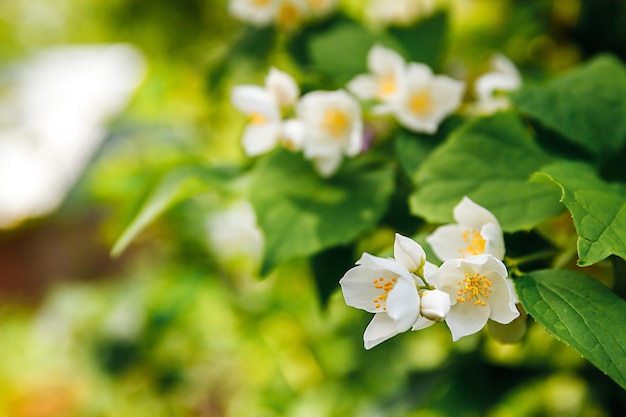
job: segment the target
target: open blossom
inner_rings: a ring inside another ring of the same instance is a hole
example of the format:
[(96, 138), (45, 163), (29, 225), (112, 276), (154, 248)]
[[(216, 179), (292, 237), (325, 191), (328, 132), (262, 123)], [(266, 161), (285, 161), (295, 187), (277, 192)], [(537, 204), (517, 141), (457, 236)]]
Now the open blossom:
[(292, 29), (298, 27), (304, 20), (324, 16), (330, 13), (336, 7), (336, 0), (230, 0), (229, 7), (229, 11), (231, 15), (240, 20), (259, 27), (268, 26), (274, 24), (284, 29)]
[(267, 26), (275, 21), (278, 10), (278, 2), (275, 0), (230, 0), (229, 7), (230, 14), (236, 18), (256, 26)]
[(234, 87), (231, 94), (231, 101), (236, 108), (248, 117), (248, 124), (243, 132), (242, 142), (245, 153), (249, 156), (255, 156), (269, 151), (278, 144), (283, 132), (282, 108), (292, 106), (299, 95), (299, 89), (291, 76), (272, 67), (265, 81), (265, 86), (249, 85), (243, 85)]
[(432, 133), (436, 132), (441, 121), (460, 106), (465, 88), (464, 83), (442, 75), (434, 75), (428, 66), (416, 63), (410, 63), (407, 67), (400, 95), (394, 98), (389, 104), (389, 109), (403, 126), (415, 132)]
[(419, 18), (430, 14), (434, 10), (435, 0), (369, 0), (366, 7), (366, 15), (369, 21), (378, 26), (406, 25), (415, 21)]
[(399, 333), (409, 330), (419, 321), (421, 328), (427, 327), (434, 322), (420, 318), (420, 297), (416, 286), (424, 284), (419, 277), (414, 275), (409, 271), (423, 271), (426, 263), (424, 250), (419, 244), (404, 236), (396, 234), (394, 246), (394, 259), (377, 257), (364, 253), (357, 263), (357, 266), (348, 271), (340, 281), (346, 304), (375, 314), (364, 334), (365, 348), (369, 349)]
[(426, 239), (435, 254), (443, 261), (456, 258), (462, 258), (474, 255), (489, 254), (499, 259), (503, 259), (505, 252), (502, 230), (498, 221), (492, 213), (483, 207), (475, 203), (465, 196), (454, 208), (453, 215), (457, 223), (440, 226)]
[(292, 135), (291, 140), (303, 149), (305, 158), (313, 160), (317, 171), (323, 176), (330, 176), (338, 169), (344, 155), (353, 157), (363, 149), (363, 125), (359, 103), (353, 97), (343, 90), (336, 91), (316, 91), (308, 93), (301, 98), (296, 107), (297, 124), (292, 124), (290, 128)]
[(357, 76), (350, 81), (347, 86), (348, 90), (361, 99), (377, 99), (383, 101), (389, 101), (398, 95), (402, 88), (406, 64), (403, 58), (396, 52), (377, 43), (369, 50), (367, 58), (367, 64), (370, 74), (362, 74)]
[(340, 282), (346, 304), (375, 314), (364, 334), (365, 349), (369, 349), (394, 336), (410, 329), (417, 319), (420, 311), (420, 300), (414, 279), (407, 269), (393, 259), (381, 258), (364, 253), (357, 263), (357, 266), (349, 270), (342, 278)]
[(490, 65), (491, 71), (481, 76), (475, 81), (474, 88), (476, 97), (478, 101), (476, 104), (480, 112), (485, 113), (491, 113), (507, 107), (509, 103), (506, 97), (498, 97), (495, 93), (505, 91), (505, 92), (517, 90), (522, 85), (522, 79), (515, 65), (505, 56), (501, 54), (496, 54), (491, 58)]
[(507, 281), (507, 269), (501, 261), (490, 255), (477, 255), (461, 259), (453, 259), (445, 261), (437, 271), (428, 278), (439, 290), (445, 292), (449, 295), (451, 303), (450, 311), (445, 319), (455, 341), (465, 336), (473, 334), (479, 331), (486, 325), (488, 320), (503, 324), (509, 323), (519, 316), (515, 303), (515, 298), (513, 290)]

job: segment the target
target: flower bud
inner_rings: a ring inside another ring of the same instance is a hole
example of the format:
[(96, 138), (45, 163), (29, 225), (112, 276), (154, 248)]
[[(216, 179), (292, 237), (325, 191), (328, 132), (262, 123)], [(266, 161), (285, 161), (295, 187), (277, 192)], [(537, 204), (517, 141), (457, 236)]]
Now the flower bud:
[(423, 317), (438, 322), (442, 322), (450, 311), (451, 303), (449, 295), (445, 292), (438, 290), (427, 290), (421, 293), (421, 299), (420, 312)]

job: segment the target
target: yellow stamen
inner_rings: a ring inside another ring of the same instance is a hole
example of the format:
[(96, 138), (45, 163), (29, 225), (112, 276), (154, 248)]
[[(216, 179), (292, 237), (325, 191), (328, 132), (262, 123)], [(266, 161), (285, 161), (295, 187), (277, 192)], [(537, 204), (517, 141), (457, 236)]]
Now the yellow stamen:
[(393, 73), (389, 73), (379, 78), (378, 85), (378, 97), (382, 99), (390, 95), (396, 91), (397, 86), (395, 77)]
[(419, 116), (424, 116), (431, 112), (432, 108), (432, 102), (430, 94), (428, 90), (422, 90), (412, 95), (409, 100), (408, 106), (411, 112), (412, 112)]
[(249, 123), (258, 125), (267, 123), (267, 119), (263, 114), (259, 113), (254, 112), (256, 113), (251, 113), (248, 117)]
[(322, 128), (328, 132), (332, 136), (337, 139), (340, 139), (344, 137), (347, 129), (349, 126), (349, 119), (347, 115), (343, 111), (336, 109), (332, 108), (325, 111), (324, 117), (322, 121)]
[(376, 309), (381, 309), (385, 312), (387, 310), (386, 303), (387, 298), (390, 291), (394, 288), (397, 278), (387, 278), (381, 277), (374, 280), (373, 284), (376, 289), (382, 290), (381, 294), (372, 300), (374, 304)]
[(462, 235), (463, 241), (469, 245), (467, 247), (458, 249), (462, 257), (482, 254), (485, 253), (486, 240), (482, 236), (479, 231), (471, 230), (466, 230)]
[(491, 281), (484, 275), (480, 275), (478, 272), (473, 275), (465, 274), (465, 278), (457, 283), (460, 288), (457, 294), (456, 302), (473, 302), (474, 305), (479, 306), (486, 306), (485, 298), (486, 300), (491, 292), (490, 288), (492, 285)]

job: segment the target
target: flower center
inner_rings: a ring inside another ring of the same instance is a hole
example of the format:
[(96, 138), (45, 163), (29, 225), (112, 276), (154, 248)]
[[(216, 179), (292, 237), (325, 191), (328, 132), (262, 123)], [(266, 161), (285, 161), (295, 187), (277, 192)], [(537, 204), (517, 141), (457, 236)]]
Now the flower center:
[(422, 90), (412, 95), (409, 100), (408, 106), (411, 112), (412, 112), (419, 116), (424, 116), (429, 113), (432, 109), (432, 105), (430, 93), (426, 90)]
[(323, 118), (322, 125), (323, 129), (327, 131), (330, 135), (337, 139), (341, 139), (345, 134), (346, 130), (349, 125), (349, 119), (347, 115), (343, 111), (336, 109), (327, 109), (325, 113)]
[(263, 115), (260, 113), (258, 113), (254, 112), (256, 113), (251, 113), (248, 118), (250, 123), (253, 124), (257, 125), (264, 124), (267, 122), (267, 118)]
[(375, 305), (376, 309), (380, 309), (382, 307), (383, 311), (387, 310), (386, 302), (389, 292), (393, 289), (396, 282), (397, 282), (397, 278), (387, 278), (381, 277), (373, 281), (373, 284), (376, 289), (382, 290), (382, 293), (377, 297), (372, 300)]
[(392, 94), (396, 91), (396, 82), (395, 77), (393, 73), (389, 73), (379, 78), (378, 85), (378, 94), (379, 98), (384, 98)]
[(458, 249), (462, 257), (482, 254), (486, 252), (485, 251), (486, 241), (478, 231), (472, 230), (467, 230), (462, 233), (462, 240), (469, 245), (465, 248)]
[(476, 305), (485, 306), (486, 302), (483, 300), (489, 297), (489, 293), (493, 292), (489, 289), (492, 285), (491, 281), (484, 275), (477, 273), (470, 275), (469, 273), (465, 273), (465, 278), (457, 283), (460, 287), (459, 292), (458, 290), (456, 301), (459, 302), (472, 302)]
[(277, 21), (278, 25), (284, 28), (290, 28), (296, 25), (299, 17), (299, 13), (297, 8), (293, 4), (289, 3), (284, 3), (279, 9), (277, 17)]

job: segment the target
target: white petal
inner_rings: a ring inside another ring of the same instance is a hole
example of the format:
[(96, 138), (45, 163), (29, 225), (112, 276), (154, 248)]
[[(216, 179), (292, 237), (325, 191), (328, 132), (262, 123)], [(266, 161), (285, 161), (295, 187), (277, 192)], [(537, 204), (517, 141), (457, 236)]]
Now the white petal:
[(436, 323), (437, 322), (428, 319), (422, 316), (419, 316), (417, 320), (412, 327), (411, 330), (415, 331), (424, 329), (429, 327)]
[(457, 341), (462, 337), (473, 334), (481, 330), (486, 324), (490, 314), (490, 305), (488, 304), (484, 306), (466, 302), (461, 302), (454, 305), (445, 320), (452, 334), (453, 341)]
[(468, 243), (463, 240), (463, 234), (467, 229), (456, 224), (450, 224), (448, 225), (440, 226), (430, 235), (425, 239), (435, 254), (440, 260), (444, 261), (461, 257), (462, 253), (461, 251), (468, 246)]
[(494, 215), (488, 210), (472, 201), (469, 197), (465, 196), (455, 207), (453, 211), (453, 215), (456, 221), (461, 225), (477, 231), (481, 231), (483, 224), (492, 223), (499, 226), (499, 223)]
[(286, 147), (291, 150), (300, 150), (302, 147), (305, 135), (305, 127), (302, 122), (295, 119), (290, 119), (283, 122), (281, 130), (281, 135)]
[(275, 98), (280, 107), (288, 107), (294, 105), (299, 95), (299, 89), (294, 79), (288, 74), (272, 67), (270, 70), (268, 75), (265, 80), (265, 84), (267, 88)]
[(362, 309), (373, 313), (377, 311), (374, 300), (380, 296), (381, 291), (374, 286), (373, 282), (381, 277), (387, 279), (396, 278), (400, 281), (413, 282), (408, 271), (401, 265), (393, 260), (374, 256), (364, 253), (356, 266), (349, 270), (339, 281), (346, 304), (353, 307)]
[(384, 75), (394, 71), (405, 66), (405, 62), (401, 55), (395, 51), (376, 43), (370, 50), (367, 57), (368, 69), (373, 73), (379, 75)]
[(429, 278), (429, 282), (436, 284), (437, 289), (446, 292), (450, 297), (451, 306), (452, 305), (456, 304), (456, 299), (459, 288), (458, 283), (465, 278), (464, 274), (465, 272), (462, 268), (462, 260), (457, 258), (455, 259), (446, 260)]
[(398, 279), (393, 288), (388, 294), (387, 303), (387, 313), (396, 323), (396, 327), (401, 331), (406, 331), (412, 326), (417, 319), (420, 309), (420, 299), (417, 290), (413, 281)]
[(490, 223), (486, 223), (482, 228), (480, 233), (482, 237), (486, 240), (485, 251), (486, 254), (490, 254), (497, 258), (501, 260), (504, 258), (505, 252), (505, 247), (503, 237), (502, 230), (498, 224)]
[(465, 88), (465, 83), (458, 81), (446, 76), (437, 76), (433, 81), (431, 88), (437, 120), (437, 125), (445, 117), (456, 110), (460, 106)]
[(278, 142), (281, 128), (280, 123), (267, 123), (259, 125), (250, 123), (246, 128), (243, 134), (242, 142), (246, 155), (251, 156), (255, 156), (267, 152), (275, 147)]
[(229, 3), (229, 11), (231, 15), (243, 21), (259, 26), (269, 25), (274, 20), (277, 7), (276, 1), (272, 0), (269, 1), (265, 4), (249, 0), (231, 0)]
[(373, 319), (370, 322), (364, 333), (364, 345), (366, 349), (370, 349), (390, 338), (402, 332), (396, 328), (396, 323), (386, 313), (379, 313), (374, 315)]
[(495, 279), (496, 273), (489, 276), (492, 283), (491, 289), (492, 291), (487, 301), (491, 306), (491, 312), (490, 319), (503, 324), (509, 323), (519, 316), (519, 313), (515, 305), (513, 293), (505, 278)]
[(416, 272), (422, 268), (425, 262), (426, 255), (421, 245), (409, 238), (396, 233), (394, 245), (394, 258), (411, 272)]
[(266, 118), (272, 120), (276, 120), (280, 119), (280, 111), (275, 99), (269, 91), (263, 87), (252, 85), (241, 85), (233, 88), (231, 92), (231, 101), (234, 106), (244, 114), (249, 115), (255, 113), (261, 114)]
[(323, 177), (329, 177), (333, 175), (339, 168), (342, 160), (342, 156), (340, 153), (336, 153), (328, 156), (321, 156), (313, 158), (315, 168), (318, 173)]
[(376, 97), (377, 91), (377, 85), (376, 81), (374, 77), (370, 75), (363, 74), (355, 76), (347, 85), (347, 89), (353, 94), (359, 98), (363, 100), (371, 99)]

